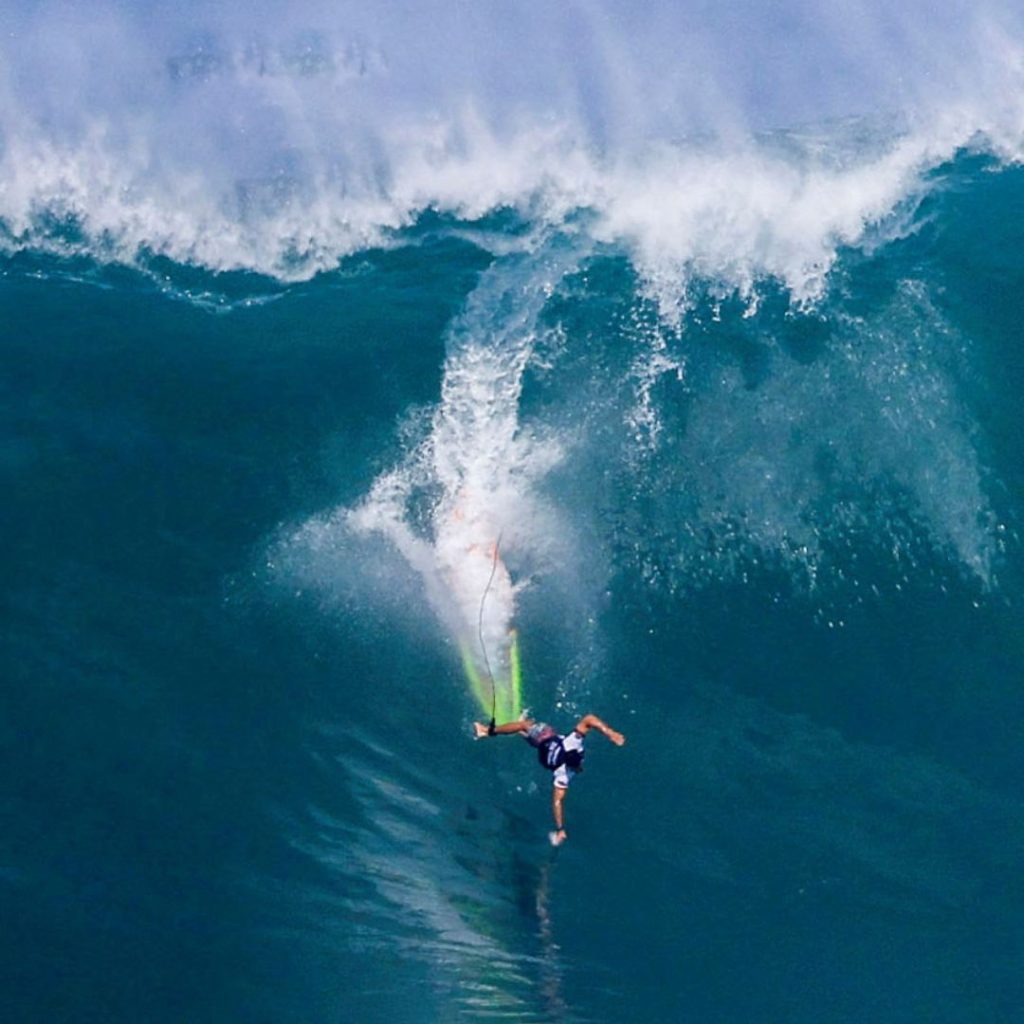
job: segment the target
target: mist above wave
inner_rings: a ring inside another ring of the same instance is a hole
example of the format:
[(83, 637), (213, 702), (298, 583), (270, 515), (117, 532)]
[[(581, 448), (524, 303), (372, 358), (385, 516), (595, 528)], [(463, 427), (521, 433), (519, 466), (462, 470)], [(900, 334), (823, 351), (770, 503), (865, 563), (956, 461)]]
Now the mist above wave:
[(220, 271), (240, 268), (297, 280), (331, 268), (352, 251), (389, 244), (428, 209), (470, 222), (505, 207), (533, 225), (582, 221), (597, 240), (625, 247), (667, 314), (673, 315), (694, 275), (746, 293), (760, 276), (780, 279), (800, 301), (818, 295), (839, 246), (857, 243), (921, 190), (923, 174), (965, 145), (980, 144), (1012, 156), (1019, 151), (1024, 115), (1019, 19), (999, 8), (955, 5), (938, 16), (914, 3), (895, 13), (879, 4), (857, 4), (838, 18), (793, 2), (766, 13), (752, 3), (656, 5), (642, 16), (607, 4), (579, 3), (555, 10), (533, 5), (393, 5), (385, 12), (362, 5), (187, 6), (174, 17), (115, 4), (21, 10), (0, 47), (6, 71), (0, 78), (0, 238), (7, 249), (31, 248), (132, 263), (158, 255)]

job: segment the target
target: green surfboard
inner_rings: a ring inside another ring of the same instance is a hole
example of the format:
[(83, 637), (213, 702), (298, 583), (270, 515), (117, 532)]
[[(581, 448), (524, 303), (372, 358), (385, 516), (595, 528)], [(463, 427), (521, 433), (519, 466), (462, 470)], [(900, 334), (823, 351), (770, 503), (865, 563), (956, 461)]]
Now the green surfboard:
[(508, 674), (495, 673), (493, 691), (491, 681), (486, 671), (479, 669), (473, 648), (467, 643), (461, 644), (460, 649), (464, 671), (471, 690), (481, 709), (487, 717), (491, 716), (493, 703), (494, 716), (498, 722), (516, 721), (522, 714), (521, 669), (518, 635), (514, 630), (510, 638)]

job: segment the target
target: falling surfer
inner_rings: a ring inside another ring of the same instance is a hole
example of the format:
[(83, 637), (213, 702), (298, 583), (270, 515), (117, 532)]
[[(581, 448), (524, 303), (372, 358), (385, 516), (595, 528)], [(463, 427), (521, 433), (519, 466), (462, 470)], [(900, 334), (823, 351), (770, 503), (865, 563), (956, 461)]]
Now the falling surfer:
[(498, 725), (492, 720), (490, 724), (474, 722), (475, 739), (482, 739), (497, 735), (521, 735), (537, 750), (539, 763), (553, 774), (552, 808), (555, 830), (548, 835), (553, 846), (560, 846), (567, 838), (563, 805), (566, 793), (574, 776), (583, 770), (584, 740), (589, 730), (596, 729), (617, 746), (625, 745), (625, 736), (613, 729), (594, 714), (586, 714), (568, 735), (561, 735), (546, 723), (523, 719)]
[[(504, 577), (508, 579), (508, 572), (500, 558), (499, 552), (501, 533), (488, 552), (491, 564), (489, 577), (480, 599), (477, 620), (479, 648), (490, 685), (490, 720), (488, 724), (474, 722), (475, 738), (482, 739), (498, 735), (522, 735), (537, 751), (540, 764), (553, 773), (552, 807), (555, 830), (548, 835), (553, 846), (560, 846), (566, 839), (563, 802), (568, 788), (574, 776), (583, 770), (584, 740), (590, 729), (594, 728), (619, 747), (625, 743), (625, 737), (592, 714), (585, 714), (568, 735), (561, 735), (550, 725), (523, 717), (500, 725), (496, 723), (498, 688), (491, 666), (484, 635), (484, 611), (487, 598), (500, 565)], [(519, 706), (518, 652), (513, 631), (510, 652), (511, 665), (509, 702), (506, 706), (514, 716)], [(467, 659), (467, 672), (483, 705), (486, 700), (484, 686)], [(476, 550), (475, 544), (468, 553)]]

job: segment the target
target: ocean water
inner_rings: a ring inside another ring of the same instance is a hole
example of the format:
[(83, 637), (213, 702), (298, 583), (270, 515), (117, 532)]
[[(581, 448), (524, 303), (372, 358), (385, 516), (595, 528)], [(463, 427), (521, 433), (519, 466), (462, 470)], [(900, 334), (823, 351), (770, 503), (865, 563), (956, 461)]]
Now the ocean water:
[[(186, 4), (173, 12), (120, 5), (7, 4), (0, 47), (0, 512), (5, 540), (0, 578), (0, 944), (5, 1022), (693, 1022), (697, 1024), (1012, 1024), (1024, 1006), (1024, 628), (1024, 429), (1024, 25), (1013, 5), (765, 5), (686, 2), (645, 9), (613, 4)], [(563, 730), (592, 710), (628, 736), (622, 750), (596, 736), (566, 802), (569, 842), (549, 847), (549, 779), (520, 740), (473, 743), (471, 721), (487, 716), (487, 671), (508, 697), (512, 630), (522, 662), (522, 704)], [(486, 681), (475, 695), (464, 665)]]

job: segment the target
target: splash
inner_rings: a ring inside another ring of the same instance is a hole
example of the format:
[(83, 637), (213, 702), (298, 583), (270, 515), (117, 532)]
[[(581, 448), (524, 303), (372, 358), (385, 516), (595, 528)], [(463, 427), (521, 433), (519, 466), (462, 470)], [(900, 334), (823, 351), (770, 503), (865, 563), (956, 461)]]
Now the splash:
[[(582, 257), (564, 238), (533, 253), (510, 256), (486, 270), (459, 318), (450, 326), (440, 404), (433, 415), (430, 434), (403, 463), (379, 477), (364, 501), (344, 517), (348, 527), (362, 534), (381, 533), (421, 577), (430, 605), (460, 650), (481, 709), (507, 719), (520, 712), (514, 626), (517, 594), (523, 583), (515, 583), (505, 560), (513, 559), (524, 568), (534, 564), (562, 531), (552, 508), (538, 495), (537, 484), (562, 457), (561, 445), (552, 438), (523, 427), (519, 411), (524, 375), (541, 328), (540, 315), (555, 286)], [(417, 520), (416, 509), (426, 504), (429, 510)]]

